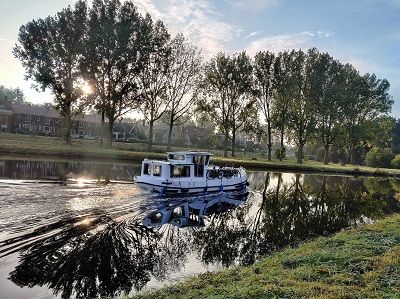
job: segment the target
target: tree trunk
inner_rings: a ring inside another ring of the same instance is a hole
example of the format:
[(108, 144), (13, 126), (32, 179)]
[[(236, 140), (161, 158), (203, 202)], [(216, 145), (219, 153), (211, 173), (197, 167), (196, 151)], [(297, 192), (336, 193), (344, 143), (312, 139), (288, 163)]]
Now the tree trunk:
[(268, 134), (268, 161), (271, 161), (272, 157), (272, 142), (271, 125), (271, 121), (269, 120), (267, 120)]
[(104, 109), (102, 109), (101, 114), (101, 118), (100, 135), (100, 146), (103, 147), (104, 143), (104, 137), (105, 121), (105, 113)]
[(173, 115), (171, 112), (171, 116), (169, 126), (168, 138), (167, 151), (170, 151), (171, 149), (172, 134), (173, 130), (173, 124), (174, 126), (173, 119)]
[(108, 133), (108, 147), (112, 148), (113, 135), (112, 133), (113, 129), (114, 119), (113, 121), (111, 117), (109, 120)]
[(282, 127), (281, 131), (280, 142), (280, 155), (279, 160), (281, 161), (283, 160), (284, 146), (284, 130)]
[(153, 128), (154, 122), (152, 119), (149, 123), (149, 133), (148, 146), (148, 150), (149, 152), (152, 151), (153, 139)]
[(302, 163), (303, 161), (303, 146), (300, 142), (300, 145), (298, 149), (297, 160), (298, 163)]
[(71, 144), (71, 136), (72, 120), (70, 115), (66, 115), (65, 118), (65, 125), (64, 140), (66, 144)]
[(228, 137), (229, 139), (228, 133), (225, 133), (224, 144), (224, 157), (227, 157), (228, 156), (227, 151), (228, 153)]
[(324, 153), (324, 162), (322, 163), (327, 164), (329, 163), (329, 158), (330, 146), (327, 144), (325, 144), (324, 149), (325, 150)]
[(235, 155), (235, 144), (236, 138), (235, 134), (236, 136), (236, 132), (234, 129), (232, 132), (232, 151), (231, 156), (234, 157)]
[(350, 164), (353, 165), (354, 165), (355, 161), (355, 149), (353, 143), (351, 143), (350, 148)]

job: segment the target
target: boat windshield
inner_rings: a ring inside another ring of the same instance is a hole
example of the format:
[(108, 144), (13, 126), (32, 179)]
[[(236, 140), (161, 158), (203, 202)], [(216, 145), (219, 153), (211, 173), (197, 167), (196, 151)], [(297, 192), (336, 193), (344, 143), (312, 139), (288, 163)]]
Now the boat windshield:
[(188, 165), (171, 165), (171, 177), (190, 177), (190, 166)]

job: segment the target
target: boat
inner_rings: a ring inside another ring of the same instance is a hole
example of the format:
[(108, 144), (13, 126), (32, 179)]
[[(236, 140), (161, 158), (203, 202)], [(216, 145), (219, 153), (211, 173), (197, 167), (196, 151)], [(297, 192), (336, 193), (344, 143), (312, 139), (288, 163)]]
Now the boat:
[(182, 194), (204, 193), (226, 191), (237, 191), (244, 190), (247, 186), (247, 175), (244, 168), (224, 167), (210, 165), (210, 159), (213, 155), (208, 152), (190, 151), (182, 152), (167, 152), (167, 160), (165, 161), (144, 159), (141, 166), (141, 174), (135, 178), (135, 183), (143, 189), (167, 195)]

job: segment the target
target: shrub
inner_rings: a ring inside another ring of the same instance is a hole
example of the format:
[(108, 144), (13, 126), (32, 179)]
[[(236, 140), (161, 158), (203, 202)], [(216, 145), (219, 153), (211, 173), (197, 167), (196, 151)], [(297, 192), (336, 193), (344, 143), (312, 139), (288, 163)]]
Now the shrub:
[(400, 154), (397, 154), (391, 162), (391, 166), (394, 168), (400, 169)]
[(286, 153), (285, 153), (286, 151), (285, 146), (284, 148), (280, 149), (282, 148), (276, 149), (274, 154), (276, 158), (280, 160), (282, 159), (282, 160), (286, 158)]
[(379, 167), (390, 168), (391, 166), (391, 162), (394, 158), (394, 154), (392, 152), (390, 148), (386, 148), (382, 149), (383, 148), (373, 147), (366, 155), (366, 156), (365, 160), (367, 165), (373, 167)]

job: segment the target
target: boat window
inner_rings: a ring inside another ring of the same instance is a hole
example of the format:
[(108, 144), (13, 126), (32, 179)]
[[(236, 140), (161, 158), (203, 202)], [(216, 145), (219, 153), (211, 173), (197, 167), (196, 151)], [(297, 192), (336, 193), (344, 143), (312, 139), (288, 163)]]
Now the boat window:
[(171, 177), (190, 177), (190, 166), (186, 165), (171, 165)]
[(144, 163), (143, 166), (143, 174), (146, 175), (150, 175), (151, 173), (151, 168), (149, 163)]
[(209, 164), (210, 156), (208, 156), (210, 155), (206, 156), (205, 161), (205, 165), (208, 165)]
[(153, 176), (161, 176), (161, 165), (157, 164), (156, 163), (153, 167)]
[(203, 177), (204, 175), (204, 163), (205, 157), (203, 156), (195, 156), (194, 158), (193, 156), (194, 170), (194, 175), (198, 177)]
[(169, 154), (168, 157), (169, 160), (185, 160), (185, 155), (181, 154)]

